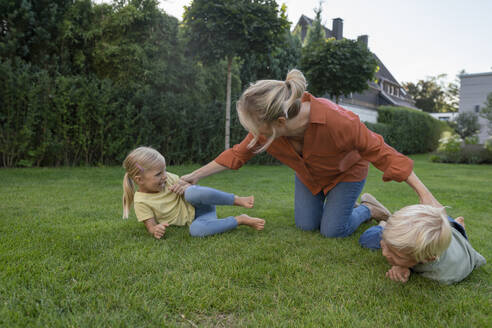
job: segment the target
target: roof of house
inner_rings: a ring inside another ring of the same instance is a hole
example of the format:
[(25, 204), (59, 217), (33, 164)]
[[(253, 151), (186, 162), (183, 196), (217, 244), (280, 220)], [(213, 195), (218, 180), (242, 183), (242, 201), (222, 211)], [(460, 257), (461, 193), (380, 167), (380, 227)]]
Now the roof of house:
[[(298, 25), (302, 25), (302, 23), (305, 23), (307, 25), (311, 26), (314, 20), (304, 15), (301, 15), (297, 24)], [(333, 35), (332, 31), (324, 26), (323, 24), (322, 27), (324, 29), (326, 37), (332, 37)], [(304, 39), (305, 35), (302, 35), (302, 39)]]
[[(404, 92), (400, 93), (400, 97), (393, 96), (384, 91), (382, 87), (373, 81), (371, 81), (367, 84), (371, 87), (381, 91), (381, 96), (385, 99), (390, 103), (396, 106), (403, 106), (417, 109), (414, 104), (416, 103)], [(379, 68), (378, 72), (376, 72), (375, 76), (377, 80), (386, 81), (397, 86), (402, 90), (403, 90), (400, 84), (387, 68), (377, 55), (371, 52), (376, 60)], [(313, 21), (314, 20), (302, 14), (297, 24), (298, 25), (303, 25), (308, 26), (312, 25)], [(324, 29), (327, 37), (331, 37), (333, 34), (333, 32), (324, 26), (322, 26)], [(307, 29), (301, 36), (302, 40), (307, 35)]]
[(458, 76), (461, 78), (470, 78), (474, 77), (485, 76), (492, 75), (492, 72), (483, 72), (481, 73), (465, 73)]
[(399, 82), (397, 81), (384, 64), (379, 58), (376, 54), (372, 53), (376, 60), (379, 67), (379, 71), (376, 73), (376, 77), (382, 77), (387, 80), (400, 86)]

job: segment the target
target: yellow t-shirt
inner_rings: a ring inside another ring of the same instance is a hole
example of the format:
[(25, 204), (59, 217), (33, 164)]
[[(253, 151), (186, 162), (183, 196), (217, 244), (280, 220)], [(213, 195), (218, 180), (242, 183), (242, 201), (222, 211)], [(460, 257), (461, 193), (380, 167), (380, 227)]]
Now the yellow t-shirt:
[(184, 195), (179, 195), (169, 190), (169, 186), (173, 185), (179, 178), (177, 175), (167, 172), (167, 178), (164, 190), (158, 193), (150, 193), (136, 192), (134, 199), (134, 208), (138, 221), (141, 222), (153, 218), (160, 223), (166, 222), (172, 225), (182, 226), (191, 224), (194, 219), (195, 213), (195, 208), (184, 199)]

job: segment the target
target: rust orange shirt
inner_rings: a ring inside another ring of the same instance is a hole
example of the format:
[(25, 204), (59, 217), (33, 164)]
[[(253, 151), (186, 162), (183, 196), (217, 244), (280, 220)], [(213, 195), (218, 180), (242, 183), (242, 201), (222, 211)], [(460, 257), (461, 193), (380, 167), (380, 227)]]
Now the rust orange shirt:
[[(339, 182), (351, 182), (360, 181), (367, 177), (369, 161), (380, 170), (384, 172), (383, 181), (394, 180), (400, 182), (406, 180), (413, 170), (413, 161), (385, 143), (382, 136), (371, 131), (360, 121), (358, 116), (327, 99), (314, 97), (307, 92), (302, 95), (302, 102), (310, 102), (310, 111), (309, 124), (304, 134), (302, 156), (297, 153), (286, 137), (277, 137), (266, 151), (286, 165), (292, 168), (303, 183), (314, 195), (322, 191), (326, 194), (331, 189)], [(223, 152), (214, 161), (231, 169), (238, 169), (256, 154), (247, 147), (253, 136), (250, 132), (242, 142)], [(266, 138), (260, 137), (258, 143), (260, 145), (265, 142)]]

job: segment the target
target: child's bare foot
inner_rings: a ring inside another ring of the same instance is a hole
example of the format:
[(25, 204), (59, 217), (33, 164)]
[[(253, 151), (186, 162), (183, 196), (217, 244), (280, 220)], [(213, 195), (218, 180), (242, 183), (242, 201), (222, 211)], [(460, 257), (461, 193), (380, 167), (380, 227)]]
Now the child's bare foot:
[(245, 214), (241, 214), (241, 215), (235, 217), (238, 223), (238, 225), (247, 225), (251, 227), (256, 230), (263, 230), (264, 228), (265, 220), (258, 218), (254, 218), (249, 216)]
[(248, 208), (253, 208), (254, 204), (254, 196), (241, 197), (239, 196), (234, 196), (234, 205), (243, 207)]
[(460, 216), (461, 217), (456, 218), (455, 221), (459, 223), (459, 224), (463, 226), (464, 229), (465, 227), (464, 218)]

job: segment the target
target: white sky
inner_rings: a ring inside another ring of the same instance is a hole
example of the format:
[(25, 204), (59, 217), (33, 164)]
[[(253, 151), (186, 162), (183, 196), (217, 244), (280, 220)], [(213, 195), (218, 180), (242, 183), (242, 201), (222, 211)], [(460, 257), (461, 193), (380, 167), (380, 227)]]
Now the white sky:
[[(324, 25), (331, 29), (333, 18), (342, 17), (344, 37), (355, 39), (358, 35), (365, 34), (369, 35), (369, 47), (381, 60), (399, 82), (413, 82), (443, 73), (447, 74), (450, 81), (463, 69), (468, 73), (488, 72), (492, 70), (492, 0), (343, 0), (333, 1), (325, 0), (322, 6), (323, 10), (322, 17)], [(287, 7), (288, 19), (295, 25), (302, 14), (314, 19), (314, 8), (319, 5), (319, 0), (277, 0), (278, 4), (285, 3)], [(181, 20), (184, 6), (190, 4), (191, 0), (160, 0), (160, 8)]]

